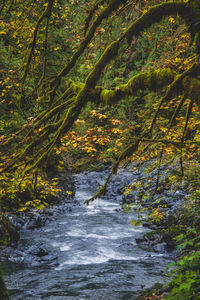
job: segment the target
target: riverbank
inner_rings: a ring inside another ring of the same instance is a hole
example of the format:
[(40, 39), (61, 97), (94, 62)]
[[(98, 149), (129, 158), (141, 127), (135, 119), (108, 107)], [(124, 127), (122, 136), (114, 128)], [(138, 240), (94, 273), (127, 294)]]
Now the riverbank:
[[(81, 173), (78, 175), (74, 175), (76, 193), (75, 198), (69, 198), (59, 204), (48, 208), (41, 212), (35, 211), (28, 217), (25, 213), (21, 213), (21, 217), (10, 217), (21, 232), (21, 238), (17, 249), (14, 247), (4, 247), (1, 256), (4, 261), (4, 267), (5, 273), (9, 272), (5, 264), (20, 264), (29, 269), (31, 266), (48, 265), (56, 267), (63, 251), (59, 250), (56, 256), (53, 250), (54, 246), (47, 249), (42, 243), (37, 242), (38, 236), (41, 236), (42, 232), (48, 230), (47, 228), (53, 224), (56, 228), (59, 223), (59, 218), (63, 215), (67, 218), (74, 218), (74, 210), (77, 215), (75, 219), (78, 225), (80, 216), (79, 208), (87, 214), (92, 213), (91, 209), (95, 209), (95, 218), (98, 211), (95, 202), (90, 204), (87, 208), (83, 203), (83, 198), (85, 200), (95, 193), (104, 182), (106, 177), (109, 172), (109, 168), (101, 172), (94, 171)], [(113, 177), (108, 187), (107, 193), (102, 199), (103, 210), (105, 214), (107, 210), (107, 201), (117, 204), (117, 208), (114, 204), (115, 216), (119, 215), (121, 221), (126, 217), (120, 207), (122, 205), (134, 203), (132, 210), (127, 214), (134, 214), (129, 218), (129, 222), (137, 218), (138, 212), (136, 212), (137, 206), (141, 200), (141, 192), (143, 189), (143, 195), (147, 188), (144, 184), (148, 184), (149, 193), (155, 186), (154, 175), (156, 179), (156, 173), (154, 169), (151, 174), (145, 174), (145, 170), (149, 163), (138, 168), (134, 165), (129, 165), (119, 170), (118, 175)], [(173, 255), (174, 245), (170, 245), (171, 241), (170, 235), (166, 237), (166, 227), (163, 222), (158, 224), (154, 222), (150, 225), (146, 220), (143, 226), (136, 227), (126, 224), (132, 232), (134, 242), (124, 241), (120, 247), (120, 257), (123, 257), (122, 253), (126, 252), (129, 258), (134, 252), (136, 245), (139, 252), (146, 253), (144, 257), (145, 265), (148, 257), (150, 266), (155, 258), (161, 256), (164, 260), (173, 260)], [(184, 186), (182, 189), (174, 191), (167, 189), (154, 195), (158, 198), (162, 196), (161, 200), (165, 202), (166, 207), (162, 208), (173, 223), (175, 210), (181, 205), (184, 195)], [(29, 245), (28, 240), (34, 238), (34, 245), (26, 247), (23, 241), (25, 236)], [(137, 184), (137, 187), (133, 189), (127, 194), (123, 186), (129, 187)], [(69, 244), (62, 245), (58, 241), (58, 249), (69, 249)], [(147, 199), (143, 202), (141, 207), (148, 208), (151, 202)], [(110, 261), (113, 257), (103, 252), (103, 259)], [(116, 225), (114, 219), (110, 225), (106, 224), (105, 231)], [(89, 235), (88, 240), (96, 233), (85, 233), (83, 230), (83, 238)], [(102, 260), (102, 252), (100, 257), (97, 249), (97, 257), (94, 261)], [(164, 167), (161, 172), (164, 177), (167, 177)], [(120, 237), (124, 232), (124, 228), (119, 229)], [(144, 234), (135, 236), (135, 232), (140, 233), (141, 229)], [(139, 290), (148, 288), (148, 284), (143, 287), (137, 288)], [(150, 187), (148, 180), (149, 176), (152, 179)], [(77, 191), (77, 186), (81, 187), (81, 193)], [(60, 221), (61, 225), (66, 222), (66, 218), (65, 221)], [(167, 262), (162, 272), (164, 276), (164, 270), (167, 265)], [(63, 183), (66, 181), (63, 176)], [(88, 258), (92, 255), (88, 253)], [(140, 258), (141, 264), (143, 258)], [(112, 236), (108, 238), (112, 240)], [(104, 239), (102, 234), (101, 239)], [(126, 259), (126, 254), (123, 260)], [(79, 183), (77, 184), (77, 177)], [(66, 223), (70, 226), (70, 223)]]
[[(171, 256), (165, 251), (161, 253), (143, 250), (137, 245), (136, 240), (152, 230), (142, 226), (136, 227), (130, 225), (130, 221), (137, 217), (135, 212), (124, 213), (121, 207), (123, 196), (122, 190), (125, 183), (130, 183), (138, 175), (127, 169), (120, 169), (118, 175), (113, 178), (108, 188), (107, 194), (100, 199), (95, 200), (88, 206), (84, 205), (85, 200), (92, 196), (104, 181), (109, 170), (101, 172), (86, 172), (74, 176), (76, 191), (74, 198), (77, 202), (76, 205), (63, 203), (53, 208), (54, 214), (41, 228), (22, 230), (18, 246), (13, 252), (10, 248), (10, 256), (6, 258), (6, 253), (4, 252), (5, 261), (3, 263), (3, 268), (7, 285), (11, 295), (11, 299), (54, 299), (55, 295), (63, 299), (70, 297), (74, 299), (86, 298), (92, 299), (104, 296), (108, 299), (113, 299), (113, 295), (118, 299), (124, 295), (131, 299), (137, 295), (139, 290), (149, 287), (158, 281), (164, 282), (164, 272), (166, 265), (171, 261)], [(155, 270), (154, 265), (159, 265), (159, 269)], [(146, 287), (141, 288), (141, 281)]]

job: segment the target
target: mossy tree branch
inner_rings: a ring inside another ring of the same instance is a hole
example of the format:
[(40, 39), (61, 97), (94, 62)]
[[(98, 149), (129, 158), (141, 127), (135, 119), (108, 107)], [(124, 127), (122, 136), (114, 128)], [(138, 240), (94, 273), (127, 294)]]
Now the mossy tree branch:
[[(71, 83), (70, 88), (67, 89), (68, 92), (64, 93), (66, 97), (73, 91), (73, 97), (63, 102), (61, 100), (57, 102), (57, 105), (53, 106), (47, 110), (45, 114), (44, 113), (40, 115), (33, 124), (24, 138), (18, 145), (19, 148), (27, 144), (24, 150), (18, 154), (18, 156), (14, 158), (14, 162), (10, 166), (14, 167), (16, 162), (32, 152), (37, 145), (46, 141), (51, 133), (53, 140), (52, 144), (49, 150), (54, 146), (60, 137), (70, 129), (73, 123), (77, 118), (81, 110), (89, 100), (98, 104), (111, 105), (116, 105), (124, 96), (136, 95), (137, 91), (143, 89), (147, 89), (153, 91), (159, 90), (171, 83), (170, 86), (178, 88), (181, 93), (187, 93), (187, 95), (192, 95), (198, 101), (198, 89), (200, 92), (200, 81), (199, 81), (187, 75), (189, 74), (193, 74), (193, 71), (197, 72), (197, 69), (193, 67), (185, 73), (186, 77), (177, 75), (177, 73), (169, 69), (164, 69), (147, 72), (132, 77), (127, 84), (117, 86), (115, 89), (110, 90), (104, 89), (101, 87), (95, 87), (98, 75), (96, 74), (101, 74), (101, 68), (103, 67), (102, 60), (110, 59), (112, 51), (118, 51), (118, 43), (114, 43), (108, 50), (107, 55), (100, 59), (95, 68), (91, 73), (88, 78), (85, 85), (79, 84)], [(62, 116), (57, 123), (51, 123), (51, 120), (57, 112), (62, 112)], [(40, 133), (33, 135), (34, 130), (38, 129), (41, 126), (43, 126)], [(170, 96), (172, 96), (175, 89), (170, 88)], [(168, 91), (165, 100), (170, 99)], [(194, 82), (195, 80), (195, 92), (193, 95)], [(65, 100), (64, 95), (59, 99)], [(179, 83), (179, 87), (173, 83)], [(67, 112), (62, 110), (67, 108)], [(41, 156), (40, 160), (45, 156)]]
[[(152, 25), (162, 20), (164, 17), (172, 15), (179, 15), (185, 21), (188, 26), (188, 30), (192, 31), (191, 23), (188, 21), (191, 20), (191, 16), (194, 12), (192, 6), (188, 6), (188, 4), (183, 2), (174, 2), (168, 1), (170, 2), (163, 3), (152, 7), (132, 24), (119, 40), (124, 41), (126, 38), (130, 44), (133, 37), (136, 36)], [(61, 78), (67, 75), (74, 66), (78, 59), (82, 54), (89, 43), (93, 37), (95, 32), (97, 28), (101, 23), (103, 19), (108, 17), (111, 13), (119, 7), (121, 3), (125, 4), (126, 1), (118, 1), (114, 0), (104, 10), (95, 20), (91, 26), (86, 36), (84, 41), (83, 41), (78, 49), (75, 53), (70, 59), (67, 64), (56, 78), (52, 81), (50, 85), (53, 89), (51, 93), (51, 99), (50, 103), (52, 103), (54, 98), (56, 94), (56, 91), (60, 84)]]
[(54, 0), (49, 2), (49, 7), (46, 8), (48, 8), (47, 15), (46, 25), (45, 32), (44, 50), (43, 67), (43, 71), (42, 76), (40, 81), (44, 80), (46, 76), (47, 62), (47, 52), (48, 40), (48, 36), (49, 24), (52, 12)]
[[(52, 98), (55, 96), (55, 93), (60, 84), (62, 77), (66, 76), (69, 73), (76, 63), (78, 59), (83, 53), (86, 48), (92, 39), (94, 35), (96, 30), (100, 25), (104, 19), (105, 19), (115, 10), (117, 10), (120, 5), (126, 3), (126, 0), (112, 0), (110, 4), (101, 12), (99, 16), (97, 16), (91, 25), (84, 39), (77, 50), (74, 54), (69, 60), (67, 64), (56, 77), (50, 84), (51, 88), (53, 88), (52, 94), (51, 97)], [(52, 99), (51, 100), (52, 103)]]
[(129, 28), (126, 33), (126, 37), (129, 43), (131, 42), (132, 38), (142, 32), (147, 28), (156, 23), (161, 21), (161, 19), (170, 15), (178, 15), (184, 19), (185, 21), (188, 20), (188, 14), (190, 14), (190, 7), (187, 6), (187, 3), (175, 1), (173, 2), (170, 1), (168, 2), (156, 5), (148, 9), (148, 11), (135, 21)]
[[(29, 68), (31, 63), (32, 58), (34, 54), (35, 49), (37, 40), (38, 31), (41, 24), (44, 19), (47, 18), (47, 28), (48, 30), (48, 24), (51, 14), (52, 9), (54, 2), (54, 0), (49, 0), (47, 6), (39, 18), (35, 27), (33, 35), (33, 39), (30, 44), (29, 47), (30, 47), (30, 51), (28, 57), (25, 69), (24, 74), (22, 78), (23, 83), (24, 83), (27, 77)], [(47, 30), (46, 31), (46, 38), (47, 36)]]
[[(121, 85), (111, 90), (107, 90), (100, 87), (95, 87), (104, 69), (117, 55), (119, 50), (126, 39), (129, 41), (135, 36), (147, 29), (153, 24), (160, 21), (164, 17), (177, 14), (183, 18), (188, 26), (188, 30), (194, 29), (190, 24), (188, 20), (193, 11), (193, 7), (186, 3), (174, 2), (167, 2), (152, 7), (131, 25), (121, 37), (109, 45), (95, 65), (93, 69), (88, 76), (84, 84), (78, 85), (71, 82), (66, 91), (55, 101), (53, 101), (51, 107), (39, 116), (33, 124), (20, 145), (24, 148), (17, 157), (17, 161), (23, 160), (26, 155), (32, 152), (39, 143), (45, 143), (51, 134), (51, 142), (47, 150), (34, 162), (34, 167), (42, 159), (43, 159), (54, 146), (63, 134), (66, 134), (71, 128), (82, 110), (89, 100), (98, 103), (102, 103), (108, 105), (116, 104), (127, 95), (134, 95), (140, 89), (159, 90), (164, 86), (171, 84), (161, 102), (160, 107), (164, 101), (168, 101), (176, 89), (180, 88), (180, 93), (184, 94), (195, 101), (199, 104), (200, 81), (196, 78), (199, 73), (199, 66), (195, 65), (189, 70), (178, 76), (176, 73), (168, 69), (153, 71), (137, 75), (130, 79), (127, 84)], [(68, 74), (92, 38), (96, 29), (101, 23), (103, 19), (109, 16), (112, 11), (117, 9), (121, 3), (125, 3), (127, 1), (121, 1), (113, 0), (94, 21), (90, 27), (84, 40), (77, 51), (70, 60), (57, 77), (51, 82), (51, 86), (54, 87), (54, 92), (58, 88), (61, 78)], [(44, 127), (39, 134), (31, 138), (31, 133), (44, 123)], [(54, 124), (52, 121), (53, 116), (59, 112), (62, 111), (59, 115), (59, 120)], [(152, 124), (154, 124), (160, 108), (159, 108), (154, 119)], [(13, 168), (16, 164), (12, 162), (11, 164)], [(123, 154), (119, 159), (123, 159)], [(132, 144), (129, 146), (134, 148)], [(194, 89), (199, 92), (194, 92)]]

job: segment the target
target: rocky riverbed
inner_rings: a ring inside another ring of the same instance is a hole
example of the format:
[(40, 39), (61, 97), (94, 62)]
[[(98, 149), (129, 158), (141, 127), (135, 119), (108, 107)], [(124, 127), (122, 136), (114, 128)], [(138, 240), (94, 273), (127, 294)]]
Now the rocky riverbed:
[[(101, 172), (85, 172), (73, 176), (71, 183), (71, 189), (75, 188), (75, 195), (41, 212), (33, 211), (28, 214), (20, 214), (20, 216), (8, 216), (11, 222), (20, 232), (20, 238), (17, 244), (13, 244), (9, 247), (1, 247), (1, 257), (7, 285), (11, 295), (11, 299), (88, 299), (100, 299), (104, 296), (108, 299), (134, 299), (142, 289), (149, 288), (158, 282), (163, 283), (165, 279), (165, 269), (173, 257), (174, 244), (165, 229), (166, 224), (157, 225), (146, 222), (137, 227), (131, 226), (130, 221), (138, 217), (134, 209), (125, 214), (121, 208), (121, 204), (130, 203), (138, 204), (141, 200), (141, 195), (146, 194), (142, 206), (147, 208), (152, 202), (152, 194), (156, 186), (156, 170), (146, 174), (145, 169), (149, 163), (138, 169), (131, 165), (119, 170), (118, 175), (114, 176), (109, 185), (106, 195), (86, 206), (83, 202), (94, 195), (99, 187), (103, 184), (109, 169)], [(155, 202), (153, 206), (164, 204), (163, 209), (169, 222), (173, 223), (175, 212), (182, 202), (185, 195), (185, 186), (175, 190), (171, 188), (166, 190), (164, 184), (170, 171), (163, 167), (159, 187), (153, 198), (160, 201)], [(124, 193), (124, 186), (132, 187), (129, 193)], [(63, 176), (63, 185), (65, 180)]]

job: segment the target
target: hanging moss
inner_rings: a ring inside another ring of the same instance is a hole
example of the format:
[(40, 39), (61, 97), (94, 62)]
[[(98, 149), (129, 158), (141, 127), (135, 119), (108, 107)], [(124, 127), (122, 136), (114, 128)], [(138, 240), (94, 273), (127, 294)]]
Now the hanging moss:
[(115, 101), (113, 100), (117, 98), (116, 97), (117, 91), (115, 90), (109, 90), (103, 89), (100, 96), (101, 102), (105, 104), (106, 105), (110, 105), (114, 103)]
[(140, 89), (142, 89), (144, 85), (143, 80), (144, 82), (144, 74), (139, 74), (133, 77), (128, 81), (127, 85), (124, 85), (123, 87), (123, 91), (125, 92), (127, 91), (130, 95), (134, 95), (136, 91), (137, 92)]

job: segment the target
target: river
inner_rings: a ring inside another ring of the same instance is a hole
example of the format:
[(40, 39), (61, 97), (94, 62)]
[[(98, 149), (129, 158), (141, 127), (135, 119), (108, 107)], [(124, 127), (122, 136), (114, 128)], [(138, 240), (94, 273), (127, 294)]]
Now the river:
[(16, 252), (9, 261), (2, 263), (6, 282), (12, 300), (35, 300), (46, 299), (51, 300), (80, 299), (135, 299), (140, 291), (150, 287), (157, 283), (163, 283), (165, 279), (165, 269), (170, 261), (170, 256), (167, 252), (144, 251), (136, 244), (136, 239), (141, 237), (151, 229), (141, 226), (135, 227), (130, 224), (131, 220), (135, 218), (135, 212), (124, 213), (121, 209), (120, 202), (122, 198), (120, 191), (123, 185), (128, 183), (139, 175), (128, 170), (121, 170), (117, 176), (110, 184), (108, 192), (105, 196), (92, 202), (88, 207), (83, 202), (96, 192), (98, 187), (105, 180), (105, 172), (92, 172), (75, 175), (76, 188), (75, 199), (78, 204), (66, 203), (52, 209), (56, 211), (51, 217), (41, 228), (33, 230), (22, 229), (21, 235)]

